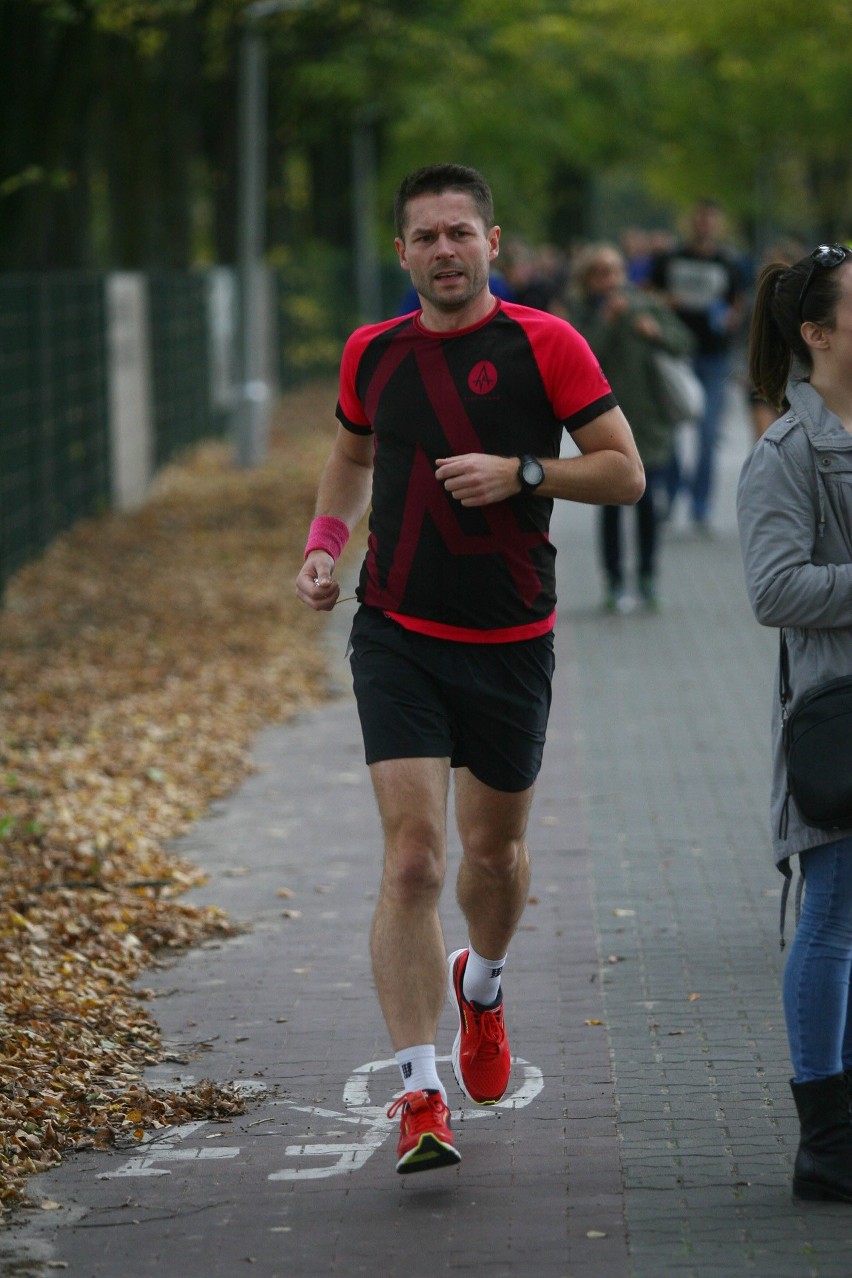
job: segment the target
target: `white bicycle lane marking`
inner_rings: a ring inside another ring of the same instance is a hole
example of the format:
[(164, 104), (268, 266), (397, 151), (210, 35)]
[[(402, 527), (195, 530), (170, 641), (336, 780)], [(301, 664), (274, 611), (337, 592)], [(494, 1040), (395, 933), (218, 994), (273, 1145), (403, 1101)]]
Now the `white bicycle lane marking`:
[[(398, 1121), (387, 1117), (386, 1107), (372, 1104), (369, 1093), (369, 1082), (372, 1075), (384, 1070), (398, 1068), (395, 1058), (366, 1063), (354, 1071), (347, 1082), (342, 1095), (346, 1113), (321, 1107), (300, 1105), (293, 1102), (277, 1102), (295, 1111), (360, 1127), (362, 1132), (356, 1141), (329, 1143), (319, 1141), (303, 1144), (292, 1144), (285, 1147), (285, 1156), (297, 1159), (314, 1158), (334, 1158), (329, 1166), (291, 1166), (272, 1173), (267, 1178), (272, 1181), (325, 1178), (359, 1170), (384, 1143), (390, 1133), (398, 1129)], [(464, 1111), (465, 1121), (474, 1118), (487, 1118), (502, 1109), (519, 1109), (529, 1104), (543, 1089), (543, 1076), (541, 1070), (520, 1057), (512, 1059), (514, 1068), (522, 1071), (522, 1080), (514, 1092), (493, 1106), (472, 1108)], [(438, 1057), (438, 1062), (448, 1062), (451, 1057)]]
[[(398, 1069), (395, 1057), (366, 1063), (352, 1072), (343, 1090), (343, 1110), (274, 1099), (270, 1104), (346, 1127), (339, 1132), (330, 1127), (325, 1136), (345, 1135), (350, 1128), (356, 1138), (347, 1142), (319, 1140), (285, 1146), (284, 1156), (298, 1160), (333, 1159), (327, 1166), (295, 1165), (270, 1173), (267, 1179), (274, 1181), (326, 1178), (358, 1171), (398, 1127), (397, 1119), (387, 1119), (386, 1106), (372, 1104), (369, 1091), (370, 1080), (381, 1071)], [(99, 1174), (98, 1179), (171, 1175), (170, 1169), (156, 1165), (161, 1163), (231, 1159), (240, 1155), (240, 1147), (216, 1145), (200, 1147), (185, 1143), (208, 1123), (196, 1121), (152, 1135), (141, 1142), (140, 1152), (117, 1169)], [(465, 1108), (464, 1121), (490, 1118), (500, 1110), (520, 1109), (530, 1104), (544, 1088), (542, 1070), (523, 1059), (515, 1056), (513, 1063), (514, 1072), (522, 1071), (516, 1090), (494, 1106)], [(255, 1082), (237, 1081), (235, 1087), (261, 1097), (266, 1086)], [(439, 1063), (451, 1061), (448, 1056), (438, 1058)], [(460, 1109), (452, 1117), (457, 1120), (463, 1115)]]
[(140, 1142), (140, 1147), (144, 1152), (130, 1159), (116, 1170), (100, 1173), (96, 1179), (105, 1180), (126, 1177), (142, 1177), (171, 1175), (169, 1170), (154, 1165), (161, 1162), (222, 1159), (234, 1158), (240, 1154), (240, 1147), (209, 1146), (196, 1148), (181, 1144), (208, 1124), (204, 1121), (196, 1121), (171, 1128), (165, 1133), (156, 1133)]

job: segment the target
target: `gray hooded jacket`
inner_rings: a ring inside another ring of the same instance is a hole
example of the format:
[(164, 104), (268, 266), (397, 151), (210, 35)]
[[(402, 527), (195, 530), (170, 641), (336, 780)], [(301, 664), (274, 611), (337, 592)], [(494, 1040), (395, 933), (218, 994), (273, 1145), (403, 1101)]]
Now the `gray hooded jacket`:
[[(791, 409), (768, 429), (744, 463), (737, 493), (737, 512), (747, 591), (758, 622), (785, 630), (789, 654), (790, 710), (794, 709), (804, 693), (819, 683), (852, 673), (852, 437), (807, 381), (792, 380), (786, 390)], [(791, 797), (785, 814), (786, 786), (778, 676), (776, 668), (772, 718), (772, 750), (771, 825), (775, 863), (788, 877), (790, 856), (852, 834), (852, 828), (825, 830), (806, 825)]]

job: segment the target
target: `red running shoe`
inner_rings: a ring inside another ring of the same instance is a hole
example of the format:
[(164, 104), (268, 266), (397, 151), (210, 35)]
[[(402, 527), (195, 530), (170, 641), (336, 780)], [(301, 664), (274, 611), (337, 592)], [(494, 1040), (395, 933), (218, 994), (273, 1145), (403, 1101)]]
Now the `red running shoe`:
[(408, 1092), (397, 1099), (387, 1111), (388, 1118), (393, 1118), (401, 1113), (401, 1124), (396, 1169), (398, 1173), (405, 1174), (458, 1164), (461, 1158), (454, 1145), (450, 1124), (450, 1112), (439, 1092), (421, 1091)]
[(507, 1089), (511, 1068), (510, 1049), (504, 1026), (502, 996), (497, 1006), (483, 1011), (465, 999), (462, 990), (463, 975), (467, 960), (468, 949), (457, 950), (449, 956), (449, 998), (459, 1013), (459, 1028), (452, 1048), (452, 1061), (455, 1077), (461, 1089), (470, 1100), (479, 1105), (490, 1105), (498, 1103)]

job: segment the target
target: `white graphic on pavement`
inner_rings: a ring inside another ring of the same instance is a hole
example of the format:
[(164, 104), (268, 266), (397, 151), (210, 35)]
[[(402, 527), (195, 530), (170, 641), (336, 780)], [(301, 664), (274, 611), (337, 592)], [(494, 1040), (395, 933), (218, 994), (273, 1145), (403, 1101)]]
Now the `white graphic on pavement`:
[[(395, 1058), (367, 1062), (352, 1072), (343, 1090), (343, 1110), (275, 1099), (268, 1103), (330, 1123), (324, 1136), (338, 1139), (314, 1139), (286, 1145), (283, 1153), (288, 1159), (301, 1160), (301, 1165), (288, 1166), (268, 1175), (270, 1181), (283, 1181), (326, 1178), (359, 1170), (397, 1128), (397, 1120), (387, 1118), (387, 1106), (400, 1092), (396, 1092), (382, 1105), (373, 1104), (370, 1094), (370, 1084), (376, 1074), (398, 1068)], [(195, 1121), (148, 1136), (139, 1144), (137, 1153), (116, 1169), (99, 1174), (98, 1180), (171, 1175), (167, 1163), (232, 1159), (241, 1153), (240, 1147), (216, 1144), (194, 1145), (190, 1139), (209, 1124), (204, 1121)], [(531, 1103), (544, 1088), (541, 1069), (516, 1056), (512, 1061), (518, 1084), (514, 1091), (497, 1104), (486, 1108), (472, 1107), (453, 1113), (453, 1120), (487, 1119), (502, 1111), (522, 1108)], [(233, 1084), (235, 1089), (260, 1096), (266, 1090), (265, 1085), (237, 1079)], [(315, 1160), (333, 1160), (324, 1165), (317, 1165)], [(439, 1063), (450, 1061), (449, 1056), (437, 1058)], [(351, 1134), (352, 1139), (343, 1141), (338, 1137)], [(188, 1075), (184, 1083), (193, 1082)]]
[(98, 1179), (111, 1179), (123, 1177), (138, 1177), (170, 1175), (170, 1170), (154, 1166), (161, 1162), (197, 1160), (228, 1159), (240, 1155), (239, 1147), (210, 1146), (195, 1148), (181, 1144), (207, 1123), (203, 1121), (196, 1121), (170, 1129), (165, 1133), (157, 1133), (142, 1141), (140, 1147), (141, 1152), (116, 1170), (99, 1174)]
[[(397, 1061), (392, 1058), (367, 1063), (354, 1071), (347, 1082), (342, 1095), (346, 1113), (322, 1107), (300, 1105), (293, 1102), (279, 1102), (296, 1112), (347, 1124), (356, 1130), (351, 1133), (358, 1138), (345, 1142), (312, 1141), (306, 1144), (292, 1144), (285, 1147), (285, 1156), (297, 1159), (314, 1159), (333, 1158), (333, 1162), (325, 1166), (306, 1165), (286, 1167), (269, 1175), (268, 1180), (320, 1179), (352, 1172), (361, 1168), (398, 1126), (397, 1121), (387, 1118), (386, 1106), (377, 1106), (370, 1101), (369, 1084), (371, 1077), (380, 1071), (397, 1068)], [(464, 1120), (487, 1118), (502, 1110), (522, 1108), (530, 1103), (543, 1089), (543, 1076), (539, 1068), (520, 1058), (513, 1058), (514, 1068), (522, 1071), (522, 1078), (517, 1089), (496, 1105), (464, 1111)], [(449, 1056), (438, 1061), (450, 1061)]]

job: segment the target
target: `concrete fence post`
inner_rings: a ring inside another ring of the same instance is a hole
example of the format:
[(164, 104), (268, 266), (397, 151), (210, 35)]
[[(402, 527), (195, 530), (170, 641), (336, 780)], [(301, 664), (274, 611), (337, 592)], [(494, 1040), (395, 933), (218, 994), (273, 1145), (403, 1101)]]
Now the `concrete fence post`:
[(144, 501), (154, 471), (154, 446), (148, 291), (145, 275), (131, 272), (115, 272), (106, 277), (106, 295), (111, 489), (113, 506), (120, 510), (131, 509)]

